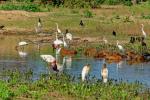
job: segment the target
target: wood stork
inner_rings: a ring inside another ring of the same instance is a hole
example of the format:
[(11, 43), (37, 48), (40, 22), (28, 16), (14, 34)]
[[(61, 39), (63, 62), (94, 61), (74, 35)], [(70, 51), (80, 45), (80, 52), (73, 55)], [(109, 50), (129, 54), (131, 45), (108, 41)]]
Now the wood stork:
[(119, 45), (119, 41), (117, 39), (117, 46), (119, 49), (120, 50), (124, 52), (124, 49), (122, 45)]
[(144, 37), (146, 38), (147, 35), (145, 31), (144, 30), (144, 24), (141, 24), (142, 26), (141, 30), (143, 34)]
[(58, 23), (56, 23), (57, 32), (61, 34), (61, 31), (58, 27)]
[(84, 66), (82, 70), (82, 81), (85, 81), (90, 70), (90, 65), (88, 64)]
[(39, 18), (37, 25), (35, 28), (36, 33), (41, 33), (42, 32), (42, 28), (41, 19)]
[(101, 70), (101, 74), (103, 82), (106, 83), (108, 79), (108, 70), (106, 64), (107, 63), (104, 63), (102, 69)]
[(57, 72), (58, 72), (62, 71), (65, 63), (65, 59), (63, 59), (63, 63), (61, 65), (58, 61), (58, 60), (57, 56), (56, 58), (51, 55), (40, 55), (41, 58), (48, 63), (51, 64), (53, 70)]

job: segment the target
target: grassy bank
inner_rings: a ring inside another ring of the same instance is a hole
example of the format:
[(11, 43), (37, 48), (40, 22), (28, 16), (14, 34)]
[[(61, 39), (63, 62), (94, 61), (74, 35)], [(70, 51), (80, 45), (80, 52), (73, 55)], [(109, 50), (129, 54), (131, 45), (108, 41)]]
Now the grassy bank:
[[(52, 99), (56, 100), (60, 98), (65, 99), (74, 99), (72, 100), (81, 99), (88, 99), (86, 100), (94, 99), (92, 100), (101, 99), (106, 100), (111, 98), (112, 99), (133, 99), (135, 100), (148, 99), (150, 95), (149, 96), (149, 91), (145, 90), (141, 90), (142, 86), (139, 82), (134, 83), (130, 83), (118, 82), (114, 80), (110, 80), (107, 84), (102, 83), (102, 81), (97, 79), (93, 78), (87, 82), (80, 82), (80, 76), (79, 78), (71, 77), (70, 75), (64, 74), (52, 74), (50, 75), (46, 74), (42, 74), (40, 80), (32, 82), (31, 81), (32, 71), (22, 74), (16, 71), (17, 72), (12, 72), (6, 73), (9, 77), (8, 81), (0, 81), (0, 98), (3, 99)], [(79, 82), (75, 82), (75, 80), (79, 80)]]

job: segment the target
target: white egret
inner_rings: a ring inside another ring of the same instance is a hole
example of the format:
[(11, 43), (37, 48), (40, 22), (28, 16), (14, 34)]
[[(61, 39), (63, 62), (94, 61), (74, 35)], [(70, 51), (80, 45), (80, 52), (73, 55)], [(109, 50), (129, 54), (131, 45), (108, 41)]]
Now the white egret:
[(106, 64), (104, 62), (102, 69), (101, 70), (101, 74), (103, 82), (106, 83), (108, 79), (108, 70)]
[(66, 33), (66, 38), (70, 40), (72, 40), (72, 34), (70, 33)]
[(61, 31), (58, 27), (58, 22), (57, 24), (56, 22), (57, 32), (61, 34)]
[(147, 36), (145, 31), (144, 30), (144, 26), (145, 25), (141, 24), (142, 26), (141, 30), (143, 34), (143, 35), (146, 39), (146, 35)]
[(90, 70), (90, 65), (88, 64), (84, 66), (82, 70), (82, 81), (85, 81), (88, 74)]
[(119, 41), (117, 39), (117, 46), (119, 49), (120, 50), (124, 52), (124, 49), (122, 45), (119, 45)]

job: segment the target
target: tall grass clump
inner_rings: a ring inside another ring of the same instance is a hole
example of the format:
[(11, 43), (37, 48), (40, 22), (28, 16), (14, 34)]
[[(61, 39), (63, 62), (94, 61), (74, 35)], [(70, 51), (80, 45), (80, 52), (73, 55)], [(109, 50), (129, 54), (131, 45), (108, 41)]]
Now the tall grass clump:
[(86, 10), (82, 13), (84, 13), (84, 17), (89, 18), (93, 17), (93, 15), (91, 11), (87, 10)]

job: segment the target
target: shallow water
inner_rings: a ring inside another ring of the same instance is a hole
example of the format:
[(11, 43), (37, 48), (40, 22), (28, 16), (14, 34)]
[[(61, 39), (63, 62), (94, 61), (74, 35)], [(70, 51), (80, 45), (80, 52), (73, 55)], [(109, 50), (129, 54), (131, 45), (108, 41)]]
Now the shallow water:
[[(41, 44), (41, 48), (40, 52), (37, 48), (37, 45), (33, 44), (29, 44), (29, 45), (25, 47), (23, 51), (17, 51), (16, 52), (15, 47), (19, 41), (18, 37), (19, 38), (24, 38), (23, 36), (19, 37), (21, 36), (8, 36), (3, 39), (0, 40), (1, 47), (0, 54), (0, 79), (4, 79), (3, 72), (7, 70), (14, 71), (17, 69), (18, 70), (21, 72), (26, 72), (24, 71), (32, 70), (33, 71), (33, 75), (32, 79), (36, 81), (39, 77), (41, 73), (51, 73), (52, 71), (48, 66), (48, 64), (41, 59), (40, 56), (42, 54), (52, 54), (55, 56), (52, 52), (51, 48), (50, 43), (45, 43)], [(109, 79), (114, 79), (126, 81), (131, 82), (137, 81), (141, 82), (147, 86), (149, 86), (150, 87), (150, 63), (145, 63), (133, 65), (127, 65), (129, 64), (125, 61), (121, 61), (120, 63), (114, 63), (108, 64), (107, 62), (107, 66), (109, 71)], [(101, 68), (105, 60), (86, 58), (82, 58), (76, 57), (72, 58), (68, 57), (63, 58), (59, 61), (61, 65), (63, 63), (63, 59), (65, 62), (63, 68), (62, 67), (60, 68), (59, 69), (74, 76), (79, 76), (81, 73), (83, 66), (88, 63), (91, 65), (91, 69), (90, 74), (91, 77), (95, 76), (96, 78), (101, 79), (101, 75), (100, 74)]]

